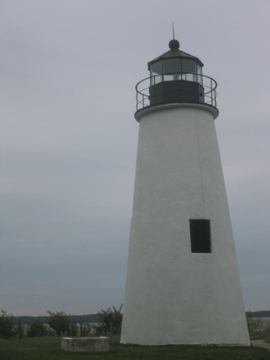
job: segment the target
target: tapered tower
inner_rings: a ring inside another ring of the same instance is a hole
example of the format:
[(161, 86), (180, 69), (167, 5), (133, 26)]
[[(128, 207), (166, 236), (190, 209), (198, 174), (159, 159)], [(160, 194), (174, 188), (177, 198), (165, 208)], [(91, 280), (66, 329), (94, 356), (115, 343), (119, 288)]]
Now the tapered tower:
[(250, 345), (231, 223), (214, 121), (218, 116), (216, 97), (217, 81), (202, 74), (203, 63), (198, 58), (179, 50), (179, 41), (171, 40), (169, 44), (170, 50), (148, 63), (150, 77), (139, 82), (136, 87), (137, 97), (137, 110), (134, 117), (140, 124), (133, 208), (130, 237), (121, 339), (121, 343), (129, 343), (146, 345), (185, 344), (213, 344)]

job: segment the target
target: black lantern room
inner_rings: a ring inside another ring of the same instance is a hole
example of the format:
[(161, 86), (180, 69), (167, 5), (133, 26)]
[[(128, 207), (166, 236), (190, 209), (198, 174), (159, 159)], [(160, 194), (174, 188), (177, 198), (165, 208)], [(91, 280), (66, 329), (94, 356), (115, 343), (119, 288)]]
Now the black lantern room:
[[(150, 72), (150, 77), (139, 82), (136, 87), (137, 93), (137, 110), (150, 106), (177, 103), (185, 103), (204, 104), (216, 107), (216, 90), (217, 84), (215, 80), (202, 74), (202, 70), (203, 64), (200, 59), (189, 54), (179, 50), (180, 45), (178, 41), (174, 39), (169, 42), (170, 50), (158, 57), (148, 63), (148, 69)], [(149, 88), (144, 82), (150, 79)]]

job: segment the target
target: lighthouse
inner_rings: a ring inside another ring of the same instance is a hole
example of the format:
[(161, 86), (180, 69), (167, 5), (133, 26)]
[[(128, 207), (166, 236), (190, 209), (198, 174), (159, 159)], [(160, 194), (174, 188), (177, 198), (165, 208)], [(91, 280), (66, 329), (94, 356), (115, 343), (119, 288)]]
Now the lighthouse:
[(230, 216), (215, 126), (215, 122), (219, 113), (217, 106), (217, 82), (210, 77), (203, 75), (203, 64), (200, 59), (180, 50), (180, 43), (174, 39), (169, 42), (169, 50), (148, 63), (149, 77), (139, 82), (136, 87), (137, 103), (135, 118), (139, 124), (139, 135), (135, 181), (124, 304), (121, 338), (120, 342), (142, 345), (190, 344), (250, 345)]

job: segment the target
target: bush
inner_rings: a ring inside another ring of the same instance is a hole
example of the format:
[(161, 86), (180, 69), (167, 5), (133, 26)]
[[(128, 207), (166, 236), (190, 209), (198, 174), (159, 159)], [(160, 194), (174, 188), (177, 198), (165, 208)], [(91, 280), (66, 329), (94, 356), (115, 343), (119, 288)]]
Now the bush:
[(121, 311), (123, 304), (122, 304), (118, 310), (113, 306), (113, 308), (109, 307), (105, 310), (102, 309), (98, 314), (99, 321), (97, 326), (95, 326), (95, 329), (96, 335), (100, 335), (111, 334), (111, 335), (120, 334), (121, 330), (122, 320), (122, 316)]
[(270, 331), (270, 318), (265, 319), (263, 318), (253, 318), (251, 312), (247, 312), (246, 316), (247, 320), (247, 324), (249, 333), (255, 336), (255, 333), (260, 333)]
[(21, 341), (21, 339), (24, 335), (25, 331), (24, 332), (25, 325), (24, 327), (25, 323), (24, 320), (22, 323), (21, 319), (18, 319), (18, 320), (14, 328), (15, 328), (15, 332), (16, 334), (19, 338)]
[(270, 318), (266, 319), (264, 319), (264, 328), (267, 332), (268, 331), (270, 330)]
[(79, 330), (80, 336), (91, 336), (91, 327), (90, 323), (82, 323), (82, 318), (80, 318), (79, 327), (80, 325), (80, 332)]
[(45, 326), (42, 321), (38, 319), (34, 319), (30, 324), (27, 330), (27, 336), (32, 337), (42, 337), (46, 335), (47, 335), (47, 330)]
[(53, 329), (49, 326), (44, 325), (46, 329), (46, 336), (49, 337), (53, 337), (57, 336), (57, 335), (54, 329)]
[(16, 333), (14, 326), (13, 317), (12, 315), (7, 315), (5, 311), (1, 310), (2, 314), (0, 318), (0, 338), (9, 339), (10, 337), (14, 337)]
[(55, 331), (58, 337), (59, 336), (68, 335), (70, 332), (70, 326), (71, 322), (67, 315), (63, 312), (58, 312), (54, 313), (49, 311), (48, 312), (50, 316), (47, 318), (47, 322), (52, 329), (55, 330)]
[(91, 325), (90, 323), (87, 323), (83, 324), (82, 330), (84, 335), (82, 336), (91, 336)]
[(67, 333), (67, 335), (72, 336), (77, 336), (78, 334), (78, 329), (77, 324), (75, 320), (74, 319), (71, 323), (70, 321), (69, 329)]

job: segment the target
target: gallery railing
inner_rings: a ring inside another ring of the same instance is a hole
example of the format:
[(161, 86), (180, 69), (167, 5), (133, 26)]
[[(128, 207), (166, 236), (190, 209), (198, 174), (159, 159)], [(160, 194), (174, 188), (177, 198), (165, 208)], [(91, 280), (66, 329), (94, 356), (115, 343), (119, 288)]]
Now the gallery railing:
[(204, 75), (193, 73), (177, 73), (175, 74), (167, 74), (151, 76), (140, 81), (136, 86), (136, 107), (137, 111), (149, 106), (151, 106), (149, 92), (149, 88), (159, 83), (171, 81), (184, 81), (195, 82), (200, 84), (204, 91), (203, 101), (199, 102), (217, 108), (217, 90), (216, 92), (217, 85), (216, 81), (210, 77)]

